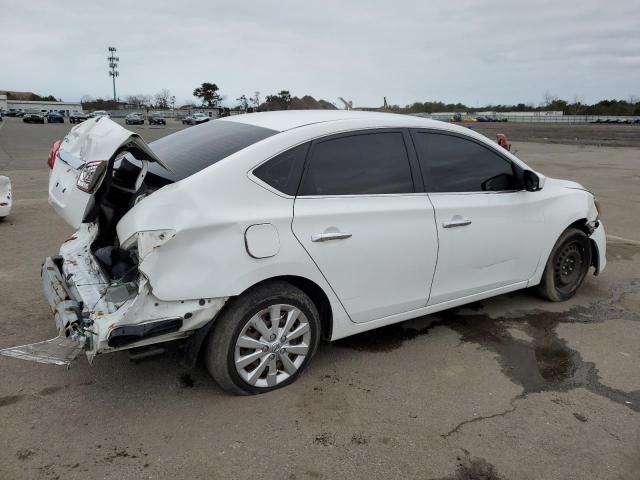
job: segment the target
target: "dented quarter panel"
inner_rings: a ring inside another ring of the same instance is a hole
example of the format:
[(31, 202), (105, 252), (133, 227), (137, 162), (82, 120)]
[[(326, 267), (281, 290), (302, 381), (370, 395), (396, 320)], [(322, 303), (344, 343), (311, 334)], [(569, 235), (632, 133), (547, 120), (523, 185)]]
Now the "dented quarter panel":
[[(137, 295), (123, 302), (116, 304), (109, 302), (105, 295), (106, 289), (111, 285), (92, 254), (89, 247), (97, 235), (97, 227), (93, 224), (82, 224), (79, 230), (61, 246), (60, 254), (63, 259), (61, 277), (67, 279), (64, 286), (43, 277), (45, 292), (52, 291), (47, 296), (52, 309), (56, 314), (56, 324), (61, 335), (71, 334), (70, 323), (76, 320), (76, 316), (70, 312), (70, 307), (81, 302), (83, 315), (88, 321), (89, 325), (84, 333), (87, 338), (87, 355), (91, 361), (96, 354), (118, 349), (109, 347), (108, 342), (109, 336), (113, 329), (120, 326), (139, 325), (166, 319), (182, 318), (182, 326), (179, 331), (173, 332), (160, 336), (147, 338), (127, 345), (119, 349), (140, 346), (186, 337), (215, 317), (226, 301), (226, 298), (202, 298), (187, 300), (165, 302), (155, 297), (149, 290), (148, 282), (143, 277), (139, 283)], [(45, 270), (55, 268), (49, 259), (45, 264)], [(49, 290), (47, 284), (52, 285)]]

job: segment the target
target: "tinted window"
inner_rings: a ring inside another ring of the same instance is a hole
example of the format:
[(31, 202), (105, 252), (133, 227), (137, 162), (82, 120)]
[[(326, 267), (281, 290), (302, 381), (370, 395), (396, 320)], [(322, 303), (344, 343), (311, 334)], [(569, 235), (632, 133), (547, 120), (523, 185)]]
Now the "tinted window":
[(518, 188), (515, 179), (511, 163), (489, 148), (469, 140), (455, 136), (442, 134), (418, 132), (413, 136), (427, 190), (431, 192), (462, 192), (510, 190)]
[(307, 143), (294, 148), (275, 157), (257, 168), (253, 172), (254, 175), (276, 189), (286, 194), (293, 196), (296, 194), (303, 168), (305, 159), (309, 144)]
[(384, 194), (413, 192), (413, 185), (409, 163), (402, 133), (394, 132), (383, 132), (341, 137), (321, 142), (314, 145), (300, 195), (337, 195), (360, 194)]
[(276, 131), (264, 128), (231, 121), (211, 121), (200, 125), (188, 128), (160, 139), (149, 144), (152, 150), (171, 170), (171, 172), (154, 163), (150, 163), (148, 172), (172, 181), (179, 181), (203, 169), (236, 152), (277, 133)]

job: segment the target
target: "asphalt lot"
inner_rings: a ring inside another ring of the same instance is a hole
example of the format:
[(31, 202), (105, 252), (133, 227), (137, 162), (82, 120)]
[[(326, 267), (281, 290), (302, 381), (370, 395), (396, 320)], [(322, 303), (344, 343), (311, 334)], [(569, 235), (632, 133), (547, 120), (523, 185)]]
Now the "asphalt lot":
[[(276, 478), (282, 480), (316, 478), (525, 479), (636, 479), (640, 477), (640, 230), (640, 148), (524, 142), (538, 137), (534, 127), (511, 138), (520, 158), (547, 175), (577, 180), (592, 189), (603, 202), (605, 227), (610, 235), (607, 270), (600, 277), (590, 277), (577, 296), (569, 302), (551, 305), (527, 290), (323, 345), (307, 372), (293, 386), (262, 396), (241, 398), (224, 395), (201, 367), (190, 374), (179, 368), (177, 352), (133, 365), (124, 353), (100, 357), (91, 368), (82, 356), (70, 370), (0, 357), (0, 479)], [(47, 155), (53, 141), (63, 137), (70, 125), (27, 125), (15, 119), (5, 119), (0, 128), (0, 173), (12, 177), (15, 204), (11, 216), (0, 224), (0, 347), (29, 343), (56, 336), (50, 310), (41, 292), (39, 270), (42, 257), (57, 253), (60, 243), (73, 232), (47, 205)], [(150, 141), (182, 127), (170, 120), (168, 127), (132, 127)], [(605, 126), (602, 145), (617, 133), (616, 126)], [(558, 138), (571, 138), (572, 132), (558, 129)]]

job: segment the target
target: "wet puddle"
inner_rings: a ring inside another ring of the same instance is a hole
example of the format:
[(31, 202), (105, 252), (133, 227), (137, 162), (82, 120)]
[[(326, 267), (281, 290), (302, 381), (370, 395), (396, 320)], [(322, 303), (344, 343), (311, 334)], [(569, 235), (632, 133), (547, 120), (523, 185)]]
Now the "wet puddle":
[(613, 290), (607, 301), (594, 303), (586, 307), (575, 307), (568, 311), (558, 313), (537, 311), (518, 318), (491, 318), (481, 313), (481, 305), (475, 304), (470, 308), (448, 310), (422, 319), (425, 326), (418, 328), (410, 326), (416, 322), (411, 321), (389, 326), (337, 341), (334, 345), (338, 347), (377, 352), (389, 351), (400, 347), (403, 342), (428, 333), (437, 326), (445, 326), (457, 332), (461, 337), (461, 341), (475, 343), (495, 353), (504, 373), (509, 379), (523, 388), (522, 398), (530, 393), (546, 391), (563, 391), (582, 387), (640, 413), (640, 390), (628, 393), (605, 386), (599, 381), (597, 369), (593, 363), (584, 361), (579, 352), (570, 348), (556, 333), (556, 327), (561, 323), (595, 323), (615, 319), (624, 319), (640, 321), (640, 315), (619, 307), (623, 295), (640, 291), (640, 282), (632, 282), (628, 285)]

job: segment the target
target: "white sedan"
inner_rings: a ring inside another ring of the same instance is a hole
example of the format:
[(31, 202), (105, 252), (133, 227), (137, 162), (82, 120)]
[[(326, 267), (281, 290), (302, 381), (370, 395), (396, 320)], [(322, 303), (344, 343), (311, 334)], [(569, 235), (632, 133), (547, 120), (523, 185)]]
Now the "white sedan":
[[(88, 357), (124, 349), (140, 352), (139, 347), (185, 339), (187, 356), (194, 361), (200, 352), (211, 374), (223, 389), (238, 394), (262, 393), (292, 383), (308, 365), (321, 338), (329, 341), (534, 285), (552, 302), (572, 298), (592, 267), (597, 275), (605, 266), (605, 234), (594, 195), (576, 182), (547, 178), (482, 135), (454, 125), (410, 116), (346, 111), (289, 111), (249, 114), (220, 119), (172, 134), (147, 146), (139, 136), (102, 117), (77, 125), (51, 153), (50, 205), (78, 231), (62, 245), (59, 255), (45, 259), (42, 282), (60, 334), (58, 363), (67, 363), (81, 347)], [(49, 345), (44, 355), (34, 345), (6, 350), (2, 353), (43, 361), (56, 360)]]
[(8, 176), (0, 176), (0, 221), (7, 217), (10, 213), (12, 206), (12, 193), (11, 182)]

